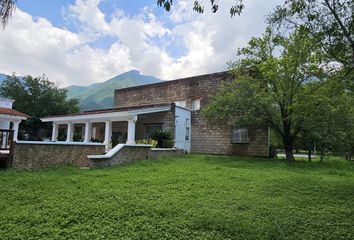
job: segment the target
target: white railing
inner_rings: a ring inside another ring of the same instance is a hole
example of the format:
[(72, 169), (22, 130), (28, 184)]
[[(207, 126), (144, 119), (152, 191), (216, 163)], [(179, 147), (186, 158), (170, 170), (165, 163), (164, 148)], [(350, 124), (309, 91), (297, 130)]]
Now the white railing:
[(87, 158), (92, 159), (109, 159), (111, 158), (122, 149), (125, 147), (147, 147), (151, 148), (152, 146), (153, 145), (145, 144), (119, 144), (117, 145), (104, 155), (88, 155)]

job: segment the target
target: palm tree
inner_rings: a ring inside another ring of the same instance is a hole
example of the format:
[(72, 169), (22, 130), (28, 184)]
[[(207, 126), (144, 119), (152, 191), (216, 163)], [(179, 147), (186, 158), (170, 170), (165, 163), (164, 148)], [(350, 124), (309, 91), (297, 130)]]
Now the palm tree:
[(1, 24), (4, 29), (11, 15), (15, 9), (17, 0), (0, 0), (0, 24)]

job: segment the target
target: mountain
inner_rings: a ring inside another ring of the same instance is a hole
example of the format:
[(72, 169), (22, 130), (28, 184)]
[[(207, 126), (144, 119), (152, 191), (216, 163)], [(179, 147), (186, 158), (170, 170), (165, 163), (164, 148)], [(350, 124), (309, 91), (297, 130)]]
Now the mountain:
[(155, 77), (149, 76), (141, 75), (139, 71), (133, 70), (119, 75), (106, 81), (100, 83), (96, 83), (88, 86), (81, 86), (73, 85), (68, 87), (68, 98), (80, 98), (80, 107), (82, 111), (89, 110), (100, 109), (105, 108), (109, 108), (113, 107), (113, 103), (114, 91), (116, 89), (134, 86), (155, 83), (163, 81)]
[[(0, 73), (0, 84), (6, 79), (8, 75), (6, 74)], [(20, 79), (20, 80), (24, 78), (22, 76), (18, 76), (16, 77)]]
[(7, 75), (5, 74), (0, 73), (0, 83), (1, 83), (6, 79)]

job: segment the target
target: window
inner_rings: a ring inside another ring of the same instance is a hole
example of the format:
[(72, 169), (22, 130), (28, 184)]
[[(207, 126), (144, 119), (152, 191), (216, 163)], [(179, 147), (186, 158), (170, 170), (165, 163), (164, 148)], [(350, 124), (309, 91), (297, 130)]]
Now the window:
[(185, 140), (188, 141), (190, 140), (190, 128), (188, 127), (186, 127), (186, 131)]
[(200, 110), (200, 99), (195, 99), (193, 100), (192, 101), (192, 110), (197, 111), (195, 110)]
[(163, 124), (149, 124), (145, 125), (145, 138), (147, 139), (151, 138), (152, 134), (158, 130), (162, 130), (163, 128)]
[(183, 107), (181, 108), (186, 108), (186, 100), (178, 100), (180, 101), (175, 101), (176, 106)]
[(235, 143), (244, 143), (248, 142), (248, 129), (246, 128), (241, 128), (239, 129), (234, 129), (232, 133), (232, 142)]

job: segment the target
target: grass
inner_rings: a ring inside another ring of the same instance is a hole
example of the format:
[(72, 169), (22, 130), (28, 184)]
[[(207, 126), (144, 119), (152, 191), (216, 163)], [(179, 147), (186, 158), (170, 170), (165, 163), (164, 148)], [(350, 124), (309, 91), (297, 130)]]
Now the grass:
[(125, 166), (91, 170), (81, 170), (71, 167), (29, 172), (12, 170), (0, 172), (0, 239), (354, 239), (354, 164), (343, 161), (327, 161), (323, 163), (315, 163), (299, 162), (291, 164), (280, 160), (271, 160), (217, 156), (189, 155), (181, 158), (162, 159), (157, 161), (141, 161)]

